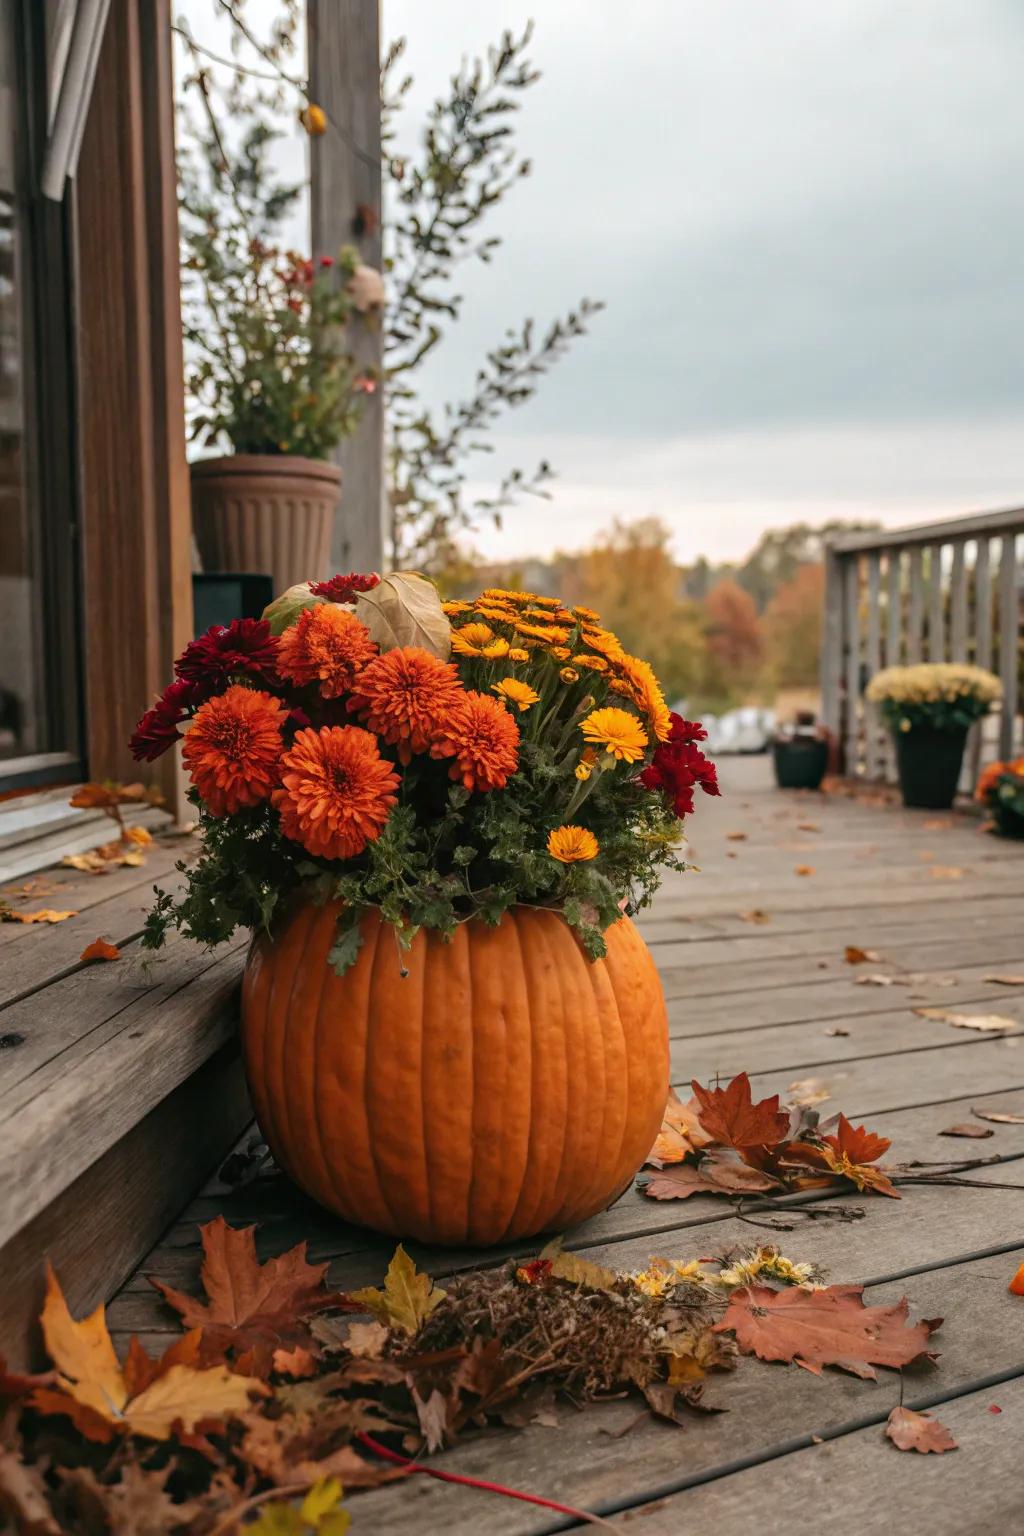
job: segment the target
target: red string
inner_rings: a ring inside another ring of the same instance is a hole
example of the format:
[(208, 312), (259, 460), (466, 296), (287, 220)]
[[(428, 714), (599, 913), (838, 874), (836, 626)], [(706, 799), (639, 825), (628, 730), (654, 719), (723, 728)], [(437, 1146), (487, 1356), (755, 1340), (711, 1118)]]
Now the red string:
[(391, 1450), (364, 1432), (356, 1432), (355, 1438), (365, 1447), (380, 1457), (401, 1466), (409, 1473), (421, 1473), (440, 1480), (506, 1496), (534, 1504), (578, 1520), (603, 1526), (609, 1523), (592, 1514), (554, 1501), (493, 1482), (453, 1473), (422, 1465)]

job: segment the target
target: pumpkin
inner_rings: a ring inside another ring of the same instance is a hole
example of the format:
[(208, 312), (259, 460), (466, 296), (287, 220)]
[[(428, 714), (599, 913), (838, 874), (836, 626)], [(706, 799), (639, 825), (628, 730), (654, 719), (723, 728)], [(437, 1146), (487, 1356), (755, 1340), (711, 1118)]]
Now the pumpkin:
[(423, 929), (401, 955), (393, 932), (374, 910), (363, 918), (359, 958), (341, 977), (328, 964), (339, 906), (301, 904), (274, 937), (256, 937), (245, 971), (242, 999), (242, 1038), (248, 1078), (258, 1120), (278, 1164), (313, 1198), (352, 1222), (400, 1237), (445, 1244), (487, 1245), (572, 1226), (601, 1210), (623, 1191), (651, 1148), (662, 1119), (668, 1087), (667, 1020), (660, 981), (647, 947), (627, 917), (607, 930), (607, 957), (591, 962), (566, 922), (552, 911), (517, 906), (493, 928), (478, 920), (461, 924), (450, 941)]

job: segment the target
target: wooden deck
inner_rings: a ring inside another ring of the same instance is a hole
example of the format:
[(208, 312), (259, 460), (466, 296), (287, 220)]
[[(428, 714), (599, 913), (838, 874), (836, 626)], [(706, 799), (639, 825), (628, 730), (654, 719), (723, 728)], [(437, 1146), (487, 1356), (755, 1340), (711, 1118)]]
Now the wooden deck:
[[(997, 1155), (1009, 1164), (976, 1174), (984, 1187), (917, 1187), (898, 1201), (854, 1195), (826, 1198), (864, 1211), (859, 1221), (811, 1220), (791, 1210), (792, 1230), (776, 1234), (745, 1223), (725, 1201), (696, 1197), (676, 1205), (651, 1202), (635, 1191), (569, 1237), (566, 1245), (620, 1269), (643, 1266), (652, 1254), (689, 1257), (770, 1238), (791, 1257), (823, 1265), (833, 1280), (866, 1283), (873, 1303), (908, 1294), (914, 1315), (946, 1318), (935, 1340), (939, 1363), (905, 1372), (903, 1400), (918, 1407), (937, 1402), (963, 1448), (944, 1457), (901, 1455), (883, 1439), (881, 1426), (900, 1396), (900, 1380), (887, 1372), (876, 1385), (830, 1370), (819, 1379), (800, 1369), (742, 1361), (735, 1374), (714, 1381), (712, 1399), (728, 1412), (695, 1418), (682, 1429), (646, 1421), (615, 1438), (637, 1413), (633, 1402), (560, 1413), (560, 1427), (492, 1432), (443, 1455), (441, 1464), (614, 1517), (652, 1536), (709, 1528), (724, 1536), (809, 1525), (852, 1536), (881, 1530), (897, 1517), (906, 1531), (1001, 1533), (1017, 1528), (1024, 1499), (1019, 1450), (1024, 1426), (1024, 1301), (1007, 1294), (1007, 1282), (1024, 1254), (1024, 1125), (1000, 1125), (986, 1141), (950, 1140), (937, 1134), (983, 1104), (1024, 1111), (1024, 990), (992, 981), (993, 974), (1024, 973), (1024, 847), (989, 838), (971, 816), (929, 815), (868, 799), (780, 793), (770, 787), (767, 762), (726, 761), (722, 801), (703, 801), (693, 819), (693, 855), (703, 871), (669, 881), (643, 927), (661, 968), (669, 1007), (674, 1082), (749, 1071), (758, 1093), (782, 1092), (809, 1076), (824, 1080), (832, 1096), (822, 1113), (841, 1109), (893, 1139), (892, 1161)], [(221, 1211), (235, 1224), (259, 1220), (264, 1255), (309, 1237), (313, 1258), (332, 1258), (331, 1282), (343, 1288), (379, 1281), (392, 1245), (324, 1215), (275, 1173), (233, 1193), (214, 1183), (174, 1222), (108, 1310), (120, 1346), (132, 1330), (157, 1345), (178, 1327), (144, 1277), (151, 1273), (182, 1287), (198, 1284), (197, 1223)], [(412, 1529), (449, 1536), (536, 1536), (568, 1527), (560, 1518), (509, 1500), (420, 1478), (353, 1499), (353, 1527), (387, 1536)], [(983, 1033), (920, 1017), (912, 1010), (929, 1005), (981, 1014), (996, 1011), (1016, 1022), (1003, 1034)], [(512, 1252), (428, 1251), (409, 1245), (417, 1261), (438, 1277)], [(881, 958), (857, 967), (844, 962), (846, 944), (876, 950)], [(863, 983), (867, 972), (892, 975), (889, 987)], [(804, 1194), (794, 1204), (809, 1212), (824, 1197)]]

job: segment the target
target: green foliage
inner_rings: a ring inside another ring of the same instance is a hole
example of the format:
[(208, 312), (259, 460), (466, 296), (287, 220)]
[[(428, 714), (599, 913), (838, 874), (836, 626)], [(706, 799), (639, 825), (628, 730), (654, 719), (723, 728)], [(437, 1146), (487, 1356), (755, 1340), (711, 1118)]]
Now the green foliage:
[(424, 402), (416, 382), (416, 371), (444, 340), (446, 325), (458, 320), (463, 299), (454, 286), (458, 266), (467, 260), (492, 261), (501, 241), (482, 232), (486, 219), (531, 167), (515, 146), (515, 115), (539, 74), (527, 58), (532, 26), (518, 36), (506, 31), (484, 60), (464, 61), (430, 111), (417, 152), (410, 157), (394, 153), (399, 114), (412, 78), (397, 78), (405, 42), (390, 49), (382, 75), (383, 133), (393, 214), (383, 232), (392, 292), (386, 328), (386, 400), (388, 411), (388, 470), (394, 564), (438, 572), (451, 560), (456, 537), (484, 516), (497, 523), (522, 494), (543, 495), (552, 469), (543, 461), (531, 472), (516, 468), (506, 474), (492, 495), (468, 499), (465, 488), (472, 456), (492, 450), (487, 434), (504, 414), (532, 398), (543, 376), (585, 331), (602, 304), (587, 299), (539, 333), (531, 319), (507, 330), (502, 340), (485, 354), (470, 394), (435, 411)]

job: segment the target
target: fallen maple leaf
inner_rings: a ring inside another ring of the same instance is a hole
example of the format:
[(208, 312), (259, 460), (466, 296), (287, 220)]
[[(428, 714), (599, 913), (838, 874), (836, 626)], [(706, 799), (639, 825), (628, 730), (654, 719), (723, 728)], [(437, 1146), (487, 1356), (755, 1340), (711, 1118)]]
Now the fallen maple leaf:
[(765, 925), (771, 923), (771, 918), (768, 913), (760, 909), (752, 909), (745, 912), (741, 912), (739, 916), (741, 920), (754, 925)]
[(224, 1364), (205, 1369), (195, 1368), (200, 1342), (199, 1330), (191, 1331), (170, 1347), (159, 1361), (153, 1362), (134, 1338), (123, 1369), (113, 1349), (102, 1305), (80, 1322), (72, 1318), (53, 1269), (48, 1266), (46, 1297), (40, 1320), (47, 1350), (59, 1374), (57, 1387), (37, 1387), (29, 1401), (43, 1414), (66, 1414), (87, 1439), (104, 1441), (123, 1431), (158, 1440), (168, 1439), (176, 1425), (189, 1432), (201, 1421), (221, 1419), (248, 1409), (253, 1395), (266, 1395), (267, 1389), (257, 1380), (233, 1373)]
[(971, 1113), (977, 1117), (994, 1123), (1005, 1124), (1024, 1124), (1024, 1113), (1008, 1112), (972, 1107)]
[(0, 912), (0, 919), (28, 924), (37, 923), (57, 924), (78, 915), (75, 910), (63, 910), (43, 909), (33, 912), (21, 912), (5, 907)]
[(728, 841), (742, 841), (747, 839), (747, 833), (743, 831), (730, 831), (725, 834)]
[(813, 876), (816, 872), (814, 867), (809, 865), (797, 865), (794, 870), (795, 875), (804, 877)]
[(1015, 1295), (1024, 1296), (1024, 1262), (1022, 1262), (1009, 1283), (1008, 1289), (1010, 1293)]
[(301, 1346), (316, 1353), (316, 1343), (309, 1329), (309, 1320), (318, 1313), (331, 1309), (355, 1310), (344, 1294), (329, 1291), (326, 1286), (327, 1263), (311, 1266), (305, 1260), (305, 1242), (261, 1265), (256, 1256), (255, 1227), (233, 1228), (220, 1216), (200, 1228), (204, 1257), (201, 1273), (206, 1302), (176, 1290), (152, 1276), (151, 1283), (179, 1314), (186, 1327), (202, 1329), (204, 1338), (221, 1350), (244, 1354), (248, 1369), (264, 1376), (273, 1368), (274, 1351)]
[(742, 1163), (727, 1162), (706, 1156), (698, 1166), (686, 1164), (652, 1174), (642, 1186), (645, 1194), (656, 1200), (683, 1199), (699, 1193), (717, 1194), (729, 1196), (771, 1191), (781, 1187), (778, 1180), (762, 1171)]
[(929, 870), (929, 874), (932, 879), (938, 880), (942, 879), (949, 880), (959, 879), (963, 877), (964, 871), (962, 868), (954, 866), (948, 866), (932, 865)]
[(81, 952), (79, 959), (81, 963), (90, 963), (100, 961), (116, 961), (120, 956), (120, 951), (118, 947), (102, 938), (98, 937)]
[(695, 1080), (690, 1084), (698, 1104), (700, 1124), (715, 1142), (741, 1151), (776, 1146), (787, 1138), (789, 1129), (789, 1116), (779, 1110), (779, 1094), (753, 1104), (748, 1074), (744, 1072), (734, 1077), (725, 1088), (705, 1088)]
[(380, 1357), (383, 1347), (389, 1337), (389, 1329), (380, 1323), (375, 1321), (368, 1323), (355, 1322), (349, 1325), (345, 1344), (350, 1353), (357, 1358), (375, 1359)]
[(993, 1136), (994, 1132), (990, 1128), (973, 1124), (969, 1122), (955, 1124), (937, 1133), (943, 1136), (973, 1138), (985, 1138)]
[(446, 1292), (434, 1286), (428, 1275), (419, 1272), (401, 1244), (396, 1249), (388, 1268), (383, 1289), (368, 1287), (350, 1293), (349, 1300), (387, 1325), (409, 1334), (415, 1333), (423, 1322), (445, 1297)]
[(941, 1453), (959, 1448), (957, 1443), (947, 1428), (928, 1414), (897, 1406), (891, 1412), (887, 1421), (885, 1433), (900, 1451), (914, 1451), (922, 1453)]
[(562, 1279), (574, 1285), (597, 1291), (609, 1292), (614, 1291), (618, 1277), (615, 1271), (583, 1258), (574, 1253), (565, 1253), (562, 1248), (562, 1238), (558, 1236), (552, 1240), (540, 1251), (539, 1260), (551, 1262), (550, 1275)]
[(781, 1291), (759, 1286), (742, 1287), (730, 1294), (728, 1310), (713, 1332), (732, 1331), (741, 1351), (764, 1360), (797, 1364), (819, 1375), (824, 1365), (833, 1365), (864, 1379), (876, 1379), (875, 1365), (899, 1369), (928, 1354), (928, 1340), (942, 1319), (907, 1323), (908, 1299), (889, 1306), (864, 1306), (861, 1286), (835, 1285), (812, 1291), (792, 1287)]
[(1024, 986), (1024, 974), (990, 974), (983, 978), (985, 982), (997, 984), (1011, 987)]
[(1016, 1028), (1019, 1021), (1009, 1017), (996, 1014), (971, 1014), (934, 1007), (923, 1007), (912, 1010), (917, 1016), (928, 1019), (947, 1023), (955, 1027), (966, 1028), (982, 1031), (1001, 1031)]
[(806, 821), (797, 823), (798, 830), (806, 832), (817, 832), (821, 830), (820, 824), (812, 821)]
[(829, 1100), (832, 1096), (829, 1086), (822, 1078), (810, 1077), (805, 1079), (797, 1080), (787, 1086), (787, 1101), (790, 1105), (809, 1107)]
[(869, 961), (878, 962), (880, 958), (879, 954), (872, 950), (864, 949), (854, 945), (846, 945), (844, 952), (844, 958), (847, 964), (858, 965)]
[(123, 834), (124, 841), (139, 847), (146, 847), (153, 843), (152, 834), (143, 826), (136, 825), (126, 827)]
[(670, 1088), (661, 1129), (646, 1161), (655, 1166), (678, 1163), (700, 1149), (709, 1145), (712, 1139), (701, 1126), (697, 1101), (693, 1098), (684, 1104), (674, 1089)]
[(891, 1141), (868, 1131), (864, 1126), (855, 1127), (840, 1113), (835, 1134), (821, 1135), (818, 1142), (794, 1142), (785, 1149), (785, 1160), (824, 1168), (853, 1183), (862, 1192), (870, 1189), (893, 1198), (900, 1198), (883, 1169), (870, 1166), (890, 1148)]

